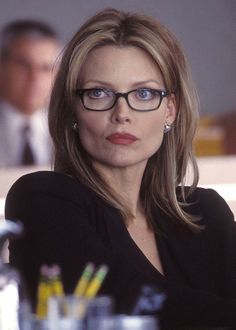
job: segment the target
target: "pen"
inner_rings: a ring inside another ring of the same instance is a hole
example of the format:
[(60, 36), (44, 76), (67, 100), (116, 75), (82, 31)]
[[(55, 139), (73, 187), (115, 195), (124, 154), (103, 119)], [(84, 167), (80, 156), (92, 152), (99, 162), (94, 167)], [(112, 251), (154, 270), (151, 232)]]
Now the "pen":
[(108, 266), (104, 265), (103, 265), (99, 267), (99, 268), (94, 275), (94, 276), (90, 282), (85, 292), (85, 297), (87, 298), (91, 298), (95, 297), (103, 282), (107, 274), (108, 270)]
[(42, 319), (46, 318), (47, 314), (47, 304), (48, 300), (51, 295), (51, 287), (48, 278), (48, 268), (46, 265), (42, 265), (40, 269), (40, 280), (38, 285), (37, 294), (37, 300), (36, 315), (38, 319)]
[(59, 266), (57, 265), (53, 265), (53, 266), (49, 268), (49, 280), (51, 288), (51, 294), (57, 296), (62, 296), (64, 295), (64, 291), (63, 286), (61, 279), (61, 270)]
[(84, 295), (87, 288), (90, 280), (93, 274), (95, 268), (93, 264), (92, 263), (88, 263), (85, 268), (76, 286), (74, 294), (77, 296), (82, 296)]

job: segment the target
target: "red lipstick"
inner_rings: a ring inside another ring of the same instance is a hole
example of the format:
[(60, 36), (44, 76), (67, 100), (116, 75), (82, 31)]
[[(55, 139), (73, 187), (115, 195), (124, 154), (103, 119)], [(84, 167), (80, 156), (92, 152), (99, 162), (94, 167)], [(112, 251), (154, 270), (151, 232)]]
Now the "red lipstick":
[(137, 139), (138, 138), (128, 133), (116, 133), (109, 135), (107, 138), (107, 140), (114, 144), (124, 145), (128, 145), (134, 143)]

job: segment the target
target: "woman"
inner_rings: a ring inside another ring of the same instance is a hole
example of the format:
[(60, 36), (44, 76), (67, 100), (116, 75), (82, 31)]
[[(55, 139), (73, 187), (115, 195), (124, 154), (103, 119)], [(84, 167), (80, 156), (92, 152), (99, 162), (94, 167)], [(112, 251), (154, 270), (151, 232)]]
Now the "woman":
[[(24, 176), (15, 183), (8, 195), (6, 205), (6, 218), (21, 220), (26, 228), (24, 237), (10, 245), (10, 263), (22, 270), (34, 302), (40, 265), (56, 263), (61, 266), (63, 281), (66, 292), (72, 292), (86, 262), (91, 261), (98, 265), (104, 263), (109, 265), (110, 270), (101, 292), (114, 296), (118, 313), (131, 313), (143, 285), (148, 285), (166, 293), (167, 298), (160, 315), (163, 326), (202, 325), (231, 325), (235, 323), (236, 297), (235, 270), (233, 271), (235, 226), (232, 213), (222, 198), (214, 191), (197, 188), (198, 172), (192, 149), (192, 143), (198, 116), (197, 98), (182, 50), (172, 34), (163, 25), (148, 17), (108, 9), (99, 13), (86, 22), (70, 42), (65, 50), (52, 94), (49, 115), (49, 125), (55, 148), (54, 172), (40, 172)], [(184, 182), (188, 163), (192, 164), (194, 176), (192, 185), (185, 189)]]

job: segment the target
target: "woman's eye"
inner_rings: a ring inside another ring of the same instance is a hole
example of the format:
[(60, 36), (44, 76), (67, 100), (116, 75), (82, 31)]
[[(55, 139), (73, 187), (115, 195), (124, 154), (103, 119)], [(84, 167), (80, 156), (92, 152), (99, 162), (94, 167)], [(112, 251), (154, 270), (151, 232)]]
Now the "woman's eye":
[(99, 99), (107, 97), (110, 97), (111, 95), (111, 91), (103, 89), (98, 89), (99, 88), (95, 89), (92, 89), (87, 92), (88, 97), (95, 99)]
[(89, 91), (88, 92), (88, 96), (92, 98), (100, 98), (105, 96), (104, 90), (100, 89), (93, 89)]
[(136, 94), (137, 96), (137, 98), (144, 100), (148, 100), (152, 99), (154, 95), (151, 89), (138, 89)]

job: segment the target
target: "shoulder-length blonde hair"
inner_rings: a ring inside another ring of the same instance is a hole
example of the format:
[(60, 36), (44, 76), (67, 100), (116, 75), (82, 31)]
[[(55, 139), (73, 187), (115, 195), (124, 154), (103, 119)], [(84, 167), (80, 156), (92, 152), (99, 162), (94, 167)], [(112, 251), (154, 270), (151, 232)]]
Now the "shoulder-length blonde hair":
[[(119, 210), (126, 222), (132, 215), (125, 202), (112, 187), (108, 186), (101, 176), (93, 167), (90, 157), (81, 144), (78, 134), (71, 128), (75, 117), (74, 111), (75, 97), (75, 89), (79, 87), (80, 79), (80, 73), (87, 56), (95, 47), (107, 45), (139, 47), (149, 53), (157, 65), (162, 74), (166, 89), (171, 93), (175, 94), (177, 117), (171, 131), (164, 135), (163, 143), (158, 151), (149, 159), (143, 176), (140, 194), (141, 201), (150, 226), (155, 227), (152, 217), (152, 208), (156, 204), (169, 215), (187, 225), (194, 230), (199, 228), (191, 214), (185, 212), (183, 207), (186, 200), (184, 185), (188, 163), (192, 164), (193, 172), (193, 181), (188, 192), (192, 192), (196, 187), (198, 180), (198, 171), (192, 148), (192, 143), (198, 120), (198, 102), (196, 93), (183, 52), (177, 40), (168, 29), (158, 22), (150, 17), (134, 13), (126, 13), (113, 9), (106, 9), (96, 14), (83, 25), (66, 47), (57, 76), (52, 93), (49, 111), (49, 126), (55, 149), (55, 156), (54, 169), (77, 177), (110, 204)], [(180, 193), (177, 195), (177, 186), (181, 186)]]

